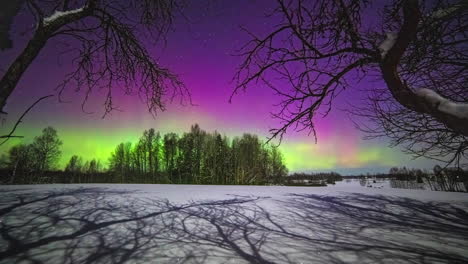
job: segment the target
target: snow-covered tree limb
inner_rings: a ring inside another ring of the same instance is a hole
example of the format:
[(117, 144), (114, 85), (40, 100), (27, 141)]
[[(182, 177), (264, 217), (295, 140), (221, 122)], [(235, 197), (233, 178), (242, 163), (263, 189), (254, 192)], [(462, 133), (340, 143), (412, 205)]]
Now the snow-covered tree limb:
[(446, 99), (438, 95), (432, 90), (424, 89), (418, 93), (414, 93), (402, 80), (398, 71), (399, 64), (405, 52), (411, 43), (416, 37), (418, 26), (422, 16), (419, 8), (419, 4), (417, 0), (405, 0), (403, 7), (403, 14), (404, 20), (401, 28), (397, 35), (396, 40), (386, 54), (381, 63), (381, 70), (385, 81), (394, 98), (402, 105), (414, 111), (431, 115), (446, 126), (463, 135), (468, 136), (468, 124), (465, 113), (465, 104), (457, 104)]
[(465, 119), (468, 123), (468, 103), (454, 102), (448, 99), (443, 97), (433, 90), (425, 88), (423, 88), (416, 91), (416, 95), (417, 95), (437, 110), (460, 119)]
[[(374, 83), (368, 90), (368, 103), (352, 106), (360, 110), (352, 113), (366, 118), (374, 126), (364, 131), (377, 137), (387, 137), (393, 146), (401, 146), (415, 157), (427, 157), (450, 162), (458, 160), (468, 152), (468, 123), (466, 117), (468, 94), (466, 83), (468, 76), (467, 1), (442, 1), (394, 0), (380, 10), (368, 1), (352, 0), (278, 0), (278, 7), (273, 15), (284, 18), (268, 34), (258, 36), (247, 30), (252, 39), (244, 47), (241, 54), (244, 58), (235, 77), (238, 82), (234, 92), (246, 89), (249, 84), (257, 88), (263, 84), (281, 97), (278, 111), (272, 115), (281, 121), (279, 128), (271, 130), (272, 135), (280, 137), (289, 127), (298, 130), (308, 129), (314, 134), (314, 119), (319, 113), (325, 116), (330, 110), (336, 96), (344, 89), (359, 89), (359, 79), (382, 75), (384, 83)], [(382, 14), (382, 19), (370, 25), (364, 19), (377, 13)], [(376, 32), (381, 27), (385, 33)], [(431, 91), (418, 90), (425, 87)], [(354, 64), (353, 70), (347, 71)]]
[(465, 8), (468, 8), (468, 2), (466, 1), (460, 1), (459, 3), (451, 5), (449, 7), (436, 10), (427, 16), (428, 19), (442, 19), (453, 15), (459, 12)]
[(397, 33), (389, 32), (387, 33), (386, 34), (386, 39), (379, 45), (379, 49), (382, 59), (384, 59), (388, 52), (394, 45), (397, 39), (398, 35)]
[(125, 1), (125, 6), (119, 0), (83, 0), (79, 1), (59, 0), (51, 0), (52, 4), (38, 1), (27, 0), (29, 10), (36, 20), (37, 26), (33, 35), (22, 52), (14, 59), (0, 80), (0, 112), (4, 112), (7, 101), (17, 85), (22, 76), (41, 51), (52, 38), (59, 38), (69, 42), (72, 52), (75, 69), (65, 77), (63, 82), (58, 87), (59, 99), (66, 87), (73, 86), (78, 92), (81, 88), (85, 93), (83, 101), (83, 106), (93, 91), (99, 88), (106, 88), (105, 105), (105, 115), (116, 108), (113, 103), (113, 92), (116, 86), (126, 89), (126, 94), (137, 94), (146, 99), (148, 110), (154, 114), (160, 110), (164, 110), (166, 96), (170, 100), (176, 96), (181, 96), (182, 100), (190, 94), (175, 74), (158, 64), (148, 52), (140, 38), (143, 35), (157, 40), (167, 32), (172, 22), (174, 12), (177, 6), (176, 0), (165, 1), (155, 0), (133, 0)]
[(75, 14), (83, 13), (85, 9), (85, 7), (81, 7), (76, 9), (64, 11), (57, 10), (51, 15), (43, 19), (43, 23), (45, 27), (46, 26), (51, 23), (59, 19), (66, 19), (66, 17), (74, 14), (77, 15)]
[[(86, 3), (86, 8), (80, 8), (76, 10), (62, 12), (58, 11), (45, 19), (42, 16), (42, 10), (33, 2), (35, 9), (40, 15), (38, 18), (38, 23), (40, 23), (26, 47), (13, 62), (0, 80), (0, 112), (4, 112), (4, 108), (9, 97), (14, 90), (16, 86), (23, 74), (42, 49), (53, 35), (53, 33), (65, 25), (73, 23), (92, 14), (92, 10), (96, 7), (97, 0), (88, 0)], [(42, 23), (42, 21), (47, 21), (47, 23)]]

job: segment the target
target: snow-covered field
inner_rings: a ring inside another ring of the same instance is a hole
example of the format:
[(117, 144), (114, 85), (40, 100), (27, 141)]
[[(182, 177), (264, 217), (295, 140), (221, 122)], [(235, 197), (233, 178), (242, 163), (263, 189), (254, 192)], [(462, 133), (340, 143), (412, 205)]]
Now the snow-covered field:
[(1, 186), (0, 191), (0, 263), (365, 263), (468, 263), (468, 194), (399, 189), (360, 187), (359, 182), (343, 183), (330, 187), (232, 186), (158, 185), (120, 185), (114, 184)]

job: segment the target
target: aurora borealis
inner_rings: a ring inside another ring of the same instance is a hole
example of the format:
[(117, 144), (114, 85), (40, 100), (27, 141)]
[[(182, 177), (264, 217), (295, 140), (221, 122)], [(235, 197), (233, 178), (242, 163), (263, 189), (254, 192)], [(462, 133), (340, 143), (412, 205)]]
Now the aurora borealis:
[[(240, 61), (239, 57), (233, 55), (250, 38), (238, 27), (241, 25), (258, 34), (266, 32), (273, 18), (265, 19), (264, 15), (273, 7), (274, 2), (267, 0), (242, 0), (236, 1), (191, 1), (184, 12), (187, 18), (178, 17), (174, 26), (174, 31), (168, 34), (166, 45), (148, 46), (152, 54), (181, 78), (191, 93), (193, 105), (187, 103), (180, 105), (177, 97), (167, 110), (154, 117), (147, 112), (146, 105), (136, 96), (128, 96), (121, 93), (116, 96), (116, 103), (122, 111), (116, 111), (102, 120), (102, 93), (95, 93), (85, 109), (92, 114), (84, 113), (81, 108), (82, 95), (69, 90), (65, 96), (66, 102), (59, 102), (55, 99), (42, 103), (24, 119), (16, 134), (25, 136), (24, 141), (28, 142), (46, 126), (55, 127), (64, 143), (61, 164), (65, 163), (74, 153), (88, 159), (97, 158), (105, 163), (114, 147), (121, 142), (135, 142), (144, 130), (152, 127), (163, 133), (188, 131), (192, 124), (198, 123), (202, 129), (209, 131), (215, 130), (231, 137), (247, 132), (257, 134), (261, 137), (267, 137), (269, 128), (278, 126), (278, 120), (272, 119), (270, 114), (278, 100), (271, 90), (261, 87), (252, 87), (244, 93), (237, 94), (231, 103), (228, 102), (234, 86), (231, 80)], [(338, 97), (333, 110), (326, 118), (316, 120), (318, 140), (316, 145), (314, 138), (305, 132), (289, 131), (280, 146), (290, 171), (335, 170), (342, 172), (362, 172), (385, 171), (392, 166), (400, 166), (430, 168), (435, 164), (431, 161), (421, 159), (416, 162), (396, 148), (390, 149), (384, 140), (363, 141), (361, 132), (355, 129), (346, 112), (341, 110), (358, 103), (365, 97), (364, 88), (380, 83), (362, 81), (355, 91), (345, 91)], [(4, 127), (9, 128), (26, 108), (39, 97), (51, 93), (63, 77), (73, 66), (68, 57), (59, 55), (61, 49), (66, 49), (59, 42), (51, 41), (24, 75), (7, 106), (9, 115)], [(15, 48), (2, 53), (0, 69), (4, 70), (15, 56), (24, 46), (27, 36), (20, 36), (24, 29), (30, 27), (28, 20), (20, 15), (15, 23)], [(22, 140), (16, 139), (8, 142), (0, 151), (4, 153), (8, 148)]]

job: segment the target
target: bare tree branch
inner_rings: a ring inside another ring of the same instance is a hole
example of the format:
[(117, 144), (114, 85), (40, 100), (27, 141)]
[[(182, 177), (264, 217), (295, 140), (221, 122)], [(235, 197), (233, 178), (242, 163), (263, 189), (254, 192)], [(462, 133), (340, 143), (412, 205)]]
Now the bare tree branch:
[[(281, 121), (281, 127), (270, 130), (271, 134), (270, 140), (277, 137), (281, 139), (284, 133), (290, 129), (298, 131), (308, 129), (315, 137), (314, 119), (320, 110), (324, 110), (321, 114), (325, 117), (331, 109), (333, 100), (340, 92), (349, 86), (351, 73), (364, 70), (370, 65), (376, 65), (379, 61), (379, 54), (367, 40), (357, 39), (360, 20), (356, 14), (364, 5), (362, 1), (288, 1), (278, 0), (279, 7), (274, 11), (285, 18), (273, 31), (262, 38), (252, 33), (247, 31), (253, 38), (242, 50), (239, 55), (245, 57), (234, 78), (236, 85), (233, 95), (254, 85), (262, 84), (270, 88), (283, 99), (278, 105), (280, 110), (271, 115)], [(344, 25), (330, 29), (330, 25)]]
[(18, 126), (22, 121), (22, 120), (27, 114), (30, 111), (41, 101), (54, 96), (55, 95), (48, 95), (46, 96), (40, 97), (40, 98), (36, 100), (33, 104), (26, 109), (16, 122), (13, 127), (11, 131), (6, 135), (0, 136), (0, 138), (4, 138), (4, 139), (1, 143), (0, 141), (0, 146), (4, 144), (11, 138), (21, 138), (24, 136), (17, 136), (13, 135)]
[[(355, 89), (361, 79), (371, 76), (382, 79), (385, 88), (381, 89), (382, 83), (376, 83), (370, 91), (366, 103), (356, 106), (350, 113), (371, 122), (359, 122), (359, 128), (367, 133), (367, 138), (383, 137), (390, 138), (392, 146), (400, 146), (415, 157), (428, 157), (450, 163), (466, 160), (468, 141), (468, 37), (468, 4), (464, 1), (439, 0), (433, 1), (395, 0), (378, 11), (371, 1), (343, 0), (324, 1), (277, 0), (278, 6), (270, 17), (281, 18), (274, 28), (262, 37), (245, 30), (252, 38), (241, 50), (239, 54), (243, 59), (234, 78), (236, 85), (233, 95), (250, 87), (264, 86), (271, 89), (281, 100), (272, 116), (280, 120), (280, 126), (271, 130), (271, 138), (281, 138), (289, 128), (297, 131), (308, 130), (315, 136), (314, 118), (328, 114), (336, 97), (345, 89)], [(373, 19), (376, 13), (383, 15), (380, 20)], [(362, 23), (363, 18), (372, 22)]]
[(85, 112), (86, 101), (98, 90), (105, 89), (104, 106), (104, 115), (116, 109), (113, 98), (116, 90), (122, 88), (126, 95), (138, 95), (145, 100), (149, 111), (153, 114), (165, 109), (167, 101), (179, 96), (183, 100), (191, 95), (175, 73), (157, 63), (146, 47), (152, 41), (156, 42), (163, 38), (171, 27), (174, 15), (180, 7), (176, 0), (164, 1), (159, 0), (127, 1), (107, 0), (103, 1), (93, 0), (70, 1), (64, 0), (53, 0), (45, 2), (37, 2), (33, 0), (26, 0), (36, 20), (37, 26), (33, 35), (26, 47), (12, 63), (0, 80), (0, 111), (4, 110), (8, 99), (16, 87), (18, 82), (45, 45), (50, 42), (58, 39), (68, 44), (74, 68), (57, 87), (60, 100), (70, 86), (75, 92), (84, 91), (82, 107)]
[(454, 131), (468, 137), (468, 115), (464, 118), (441, 111), (438, 106), (431, 103), (431, 102), (416, 94), (400, 79), (398, 72), (398, 68), (401, 59), (411, 41), (415, 39), (418, 31), (418, 27), (421, 17), (421, 13), (419, 9), (419, 5), (417, 0), (405, 0), (403, 7), (404, 22), (399, 32), (396, 41), (382, 61), (380, 67), (386, 84), (393, 96), (400, 104), (413, 111), (429, 114)]

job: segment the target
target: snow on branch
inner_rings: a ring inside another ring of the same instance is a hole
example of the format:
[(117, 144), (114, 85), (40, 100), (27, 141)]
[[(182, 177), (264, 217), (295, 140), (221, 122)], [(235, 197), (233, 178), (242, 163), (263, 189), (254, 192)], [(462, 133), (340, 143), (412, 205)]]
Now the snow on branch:
[(386, 39), (378, 46), (382, 59), (384, 59), (389, 50), (392, 48), (396, 41), (399, 34), (391, 32), (388, 32), (384, 34), (386, 34)]
[(445, 113), (456, 117), (462, 119), (468, 119), (468, 103), (462, 103), (454, 102), (441, 96), (436, 92), (430, 89), (423, 88), (416, 91), (416, 95), (422, 98), (428, 102), (433, 106), (440, 111)]
[(459, 10), (463, 7), (463, 4), (457, 4), (449, 7), (436, 10), (429, 15), (428, 17), (434, 19), (440, 19), (448, 16), (451, 15)]
[(84, 9), (84, 7), (83, 7), (75, 9), (66, 11), (64, 11), (56, 10), (53, 14), (48, 17), (44, 18), (43, 23), (45, 26), (62, 17), (65, 16), (82, 12)]

